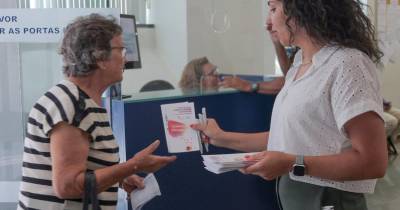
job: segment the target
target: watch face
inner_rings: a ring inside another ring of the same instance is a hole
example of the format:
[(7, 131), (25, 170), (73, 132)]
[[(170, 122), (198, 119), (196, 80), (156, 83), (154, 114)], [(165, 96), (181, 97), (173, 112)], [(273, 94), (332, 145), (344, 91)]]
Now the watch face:
[(293, 168), (293, 174), (297, 176), (304, 176), (305, 174), (305, 166), (303, 165), (294, 165)]

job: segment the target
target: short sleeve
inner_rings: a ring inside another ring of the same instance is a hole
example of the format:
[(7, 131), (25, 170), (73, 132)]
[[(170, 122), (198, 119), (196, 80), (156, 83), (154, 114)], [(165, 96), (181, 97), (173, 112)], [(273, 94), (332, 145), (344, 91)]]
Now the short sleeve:
[(380, 94), (380, 84), (377, 73), (377, 69), (370, 59), (363, 53), (356, 51), (346, 51), (350, 54), (339, 56), (337, 62), (340, 64), (334, 77), (331, 92), (331, 103), (334, 117), (336, 121), (338, 129), (345, 135), (344, 128), (345, 123), (357, 116), (370, 111), (374, 112), (383, 119), (383, 109), (382, 104), (383, 100)]
[(62, 90), (57, 90), (55, 86), (54, 88), (45, 93), (45, 95), (39, 99), (39, 101), (35, 104), (34, 109), (38, 110), (42, 114), (39, 118), (43, 127), (43, 132), (47, 137), (51, 131), (57, 124), (61, 122), (65, 122), (71, 124), (75, 111), (73, 102), (70, 99)]
[(43, 126), (43, 131), (46, 136), (50, 135), (49, 134), (56, 125), (63, 122), (78, 128), (86, 132), (88, 131), (88, 123), (89, 125), (93, 124), (93, 120), (86, 116), (89, 114), (88, 111), (85, 99), (80, 96), (77, 88), (72, 86), (73, 87), (63, 84), (59, 84), (50, 90), (39, 100), (35, 106), (36, 109), (40, 108), (41, 112), (42, 118), (41, 122)]

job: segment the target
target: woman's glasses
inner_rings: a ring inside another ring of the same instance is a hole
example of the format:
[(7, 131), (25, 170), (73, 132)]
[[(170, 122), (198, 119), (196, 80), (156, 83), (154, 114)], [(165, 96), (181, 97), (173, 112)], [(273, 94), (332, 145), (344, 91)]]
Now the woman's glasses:
[(218, 76), (219, 75), (218, 68), (216, 65), (211, 71), (203, 75), (204, 76)]
[(201, 75), (200, 80), (200, 93), (203, 93), (209, 91), (214, 91), (218, 90), (219, 84), (218, 86), (219, 80), (219, 75), (218, 68), (215, 66), (212, 70), (205, 74)]

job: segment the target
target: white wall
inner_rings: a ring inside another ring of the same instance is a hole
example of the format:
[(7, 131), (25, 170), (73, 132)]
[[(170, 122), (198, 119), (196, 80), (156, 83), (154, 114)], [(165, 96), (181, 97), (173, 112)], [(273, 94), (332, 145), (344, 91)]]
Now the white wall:
[(382, 93), (385, 99), (391, 101), (393, 106), (400, 108), (400, 57), (396, 57), (396, 63), (392, 63), (387, 65), (385, 68), (383, 72), (382, 81)]
[(164, 72), (167, 77), (170, 72), (175, 79), (176, 84), (182, 72), (183, 65), (187, 62), (188, 51), (187, 28), (187, 13), (186, 9), (187, 7), (186, 0), (152, 0), (152, 9), (153, 19), (155, 26), (155, 35), (157, 47), (156, 48), (161, 60), (165, 62), (167, 69), (159, 69), (159, 71)]
[(124, 79), (122, 83), (122, 90), (123, 94), (127, 94), (131, 93), (138, 92), (143, 85), (149, 81), (154, 80), (160, 79), (169, 81), (170, 83), (175, 84), (177, 80), (177, 76), (172, 73), (168, 68), (159, 54), (156, 48), (157, 43), (155, 37), (155, 28), (138, 28), (138, 34), (139, 44), (141, 56), (142, 68), (140, 69), (136, 69), (126, 70), (124, 73)]
[(186, 0), (151, 0), (152, 15), (151, 20), (155, 24), (155, 28), (138, 28), (139, 40), (139, 44), (142, 62), (142, 69), (128, 70), (124, 72), (124, 80), (122, 83), (122, 90), (123, 94), (137, 92), (146, 83), (152, 80), (162, 79), (167, 81), (177, 87), (183, 66), (187, 61), (187, 31), (186, 22), (187, 18), (186, 9)]
[[(273, 64), (274, 56), (271, 43), (265, 30), (266, 4), (264, 0), (249, 1), (247, 0), (205, 0), (201, 1), (195, 0), (188, 0), (188, 56), (189, 60), (202, 56), (206, 56), (213, 62), (218, 65), (221, 71), (225, 73), (244, 74), (270, 74), (274, 72)], [(230, 22), (230, 27), (224, 33), (220, 33), (223, 28), (225, 14)], [(211, 15), (215, 13), (214, 26), (211, 24)]]
[[(385, 99), (391, 101), (393, 106), (398, 107), (400, 107), (400, 56), (398, 56), (392, 60), (396, 61), (394, 63), (390, 63), (384, 67), (383, 71), (381, 72), (382, 86), (382, 93)], [(371, 8), (371, 12), (372, 12), (369, 16), (375, 25), (375, 27), (378, 21), (377, 19), (379, 17), (376, 15), (377, 11), (377, 0), (368, 0), (368, 3)]]

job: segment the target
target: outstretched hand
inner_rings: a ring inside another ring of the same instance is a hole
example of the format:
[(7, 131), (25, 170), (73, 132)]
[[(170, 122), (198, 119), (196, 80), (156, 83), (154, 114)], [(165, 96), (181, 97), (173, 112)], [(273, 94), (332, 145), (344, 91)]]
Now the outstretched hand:
[(170, 163), (176, 160), (176, 156), (163, 156), (153, 155), (153, 153), (158, 147), (161, 141), (157, 140), (150, 145), (144, 149), (135, 154), (135, 156), (128, 161), (133, 161), (133, 163), (137, 171), (138, 172), (151, 173), (156, 171), (160, 169)]
[(219, 83), (220, 86), (227, 88), (234, 88), (240, 90), (240, 91), (249, 92), (251, 91), (251, 83), (236, 76), (224, 76), (222, 81), (220, 82)]

